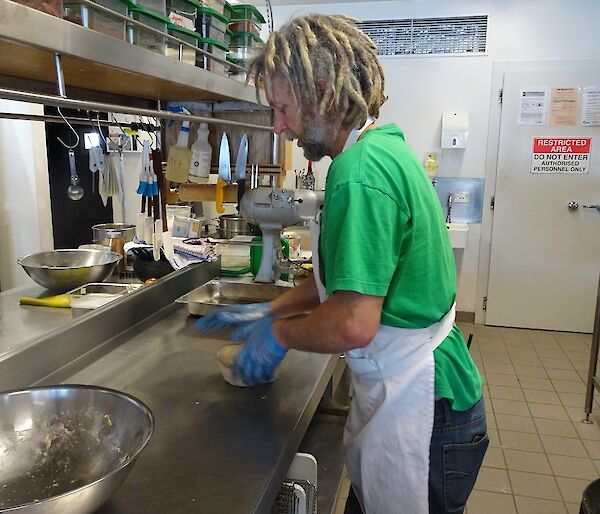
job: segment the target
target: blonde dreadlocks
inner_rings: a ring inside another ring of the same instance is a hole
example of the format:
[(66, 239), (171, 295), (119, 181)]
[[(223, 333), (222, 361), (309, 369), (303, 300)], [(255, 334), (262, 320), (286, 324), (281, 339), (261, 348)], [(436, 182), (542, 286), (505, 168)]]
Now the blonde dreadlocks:
[(384, 73), (377, 57), (376, 46), (370, 38), (356, 27), (354, 19), (344, 16), (310, 15), (293, 19), (278, 31), (271, 34), (265, 47), (249, 64), (249, 72), (254, 73), (258, 81), (278, 74), (286, 80), (297, 105), (305, 107), (316, 107), (322, 116), (342, 127), (354, 127), (363, 125), (369, 115), (377, 119), (380, 107), (386, 99), (384, 92)]

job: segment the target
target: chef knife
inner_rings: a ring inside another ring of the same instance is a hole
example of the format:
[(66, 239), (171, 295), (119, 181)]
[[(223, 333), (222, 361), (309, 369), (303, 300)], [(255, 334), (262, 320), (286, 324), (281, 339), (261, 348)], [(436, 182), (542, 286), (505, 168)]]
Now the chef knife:
[(238, 200), (237, 209), (239, 212), (239, 206), (242, 197), (245, 191), (245, 184), (246, 168), (248, 152), (248, 141), (247, 134), (244, 134), (241, 140), (236, 162), (234, 173), (234, 178), (237, 183), (237, 198)]
[(227, 184), (231, 182), (230, 156), (229, 143), (226, 133), (223, 133), (221, 140), (219, 158), (218, 178), (216, 188), (216, 207), (217, 213), (222, 214), (224, 211), (223, 205), (224, 193), (224, 189)]

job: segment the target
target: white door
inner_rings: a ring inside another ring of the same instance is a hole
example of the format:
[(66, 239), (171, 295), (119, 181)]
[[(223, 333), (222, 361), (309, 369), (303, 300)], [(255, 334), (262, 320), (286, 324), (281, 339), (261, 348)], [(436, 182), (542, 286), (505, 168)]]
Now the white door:
[[(559, 63), (512, 64), (504, 74), (504, 79), (489, 273), (485, 322), (490, 325), (582, 332), (592, 332), (600, 262), (600, 211), (582, 206), (600, 204), (600, 126), (581, 127), (579, 111), (576, 125), (550, 126), (548, 121), (539, 126), (517, 124), (519, 114), (528, 110), (521, 103), (522, 88), (539, 87), (560, 88), (600, 86), (600, 61), (567, 61)], [(576, 138), (592, 138), (588, 173), (532, 173), (533, 138), (563, 139)], [(577, 202), (578, 209), (569, 209), (569, 202)]]

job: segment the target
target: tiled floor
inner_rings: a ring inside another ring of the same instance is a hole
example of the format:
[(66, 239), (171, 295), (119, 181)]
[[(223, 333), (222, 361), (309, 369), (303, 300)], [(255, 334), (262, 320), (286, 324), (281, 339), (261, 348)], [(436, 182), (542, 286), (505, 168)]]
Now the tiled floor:
[[(583, 488), (600, 476), (600, 402), (596, 400), (591, 425), (583, 424), (585, 392), (591, 342), (591, 335), (490, 327), (459, 322), (463, 335), (474, 334), (471, 353), (483, 376), (490, 444), (476, 484), (467, 505), (466, 514), (578, 514)], [(348, 485), (346, 480), (337, 503), (335, 514), (342, 514)], [(600, 401), (600, 392), (595, 396)]]

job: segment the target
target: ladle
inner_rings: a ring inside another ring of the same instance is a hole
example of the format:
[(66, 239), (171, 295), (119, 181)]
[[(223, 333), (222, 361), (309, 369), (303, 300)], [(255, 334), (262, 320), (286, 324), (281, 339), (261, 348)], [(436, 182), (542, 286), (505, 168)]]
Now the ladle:
[(77, 201), (81, 199), (84, 195), (84, 191), (79, 182), (79, 178), (76, 171), (75, 160), (75, 155), (73, 149), (70, 149), (68, 153), (69, 160), (70, 174), (70, 179), (71, 185), (69, 185), (67, 192), (68, 197), (73, 201)]

